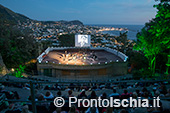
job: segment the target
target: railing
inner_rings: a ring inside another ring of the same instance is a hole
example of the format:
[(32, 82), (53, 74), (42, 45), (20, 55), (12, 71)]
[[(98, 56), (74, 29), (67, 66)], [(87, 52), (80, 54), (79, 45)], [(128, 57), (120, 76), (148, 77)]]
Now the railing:
[[(118, 56), (122, 59), (123, 59), (124, 62), (126, 62), (128, 58), (126, 55), (121, 52), (117, 51), (117, 50), (106, 47), (101, 47), (93, 48), (95, 47), (90, 47), (91, 50), (104, 50), (108, 52), (112, 53)], [(51, 51), (55, 50), (59, 50), (72, 49), (76, 49), (79, 47), (48, 47), (37, 59), (39, 63), (41, 63), (43, 59), (43, 56), (47, 54)]]

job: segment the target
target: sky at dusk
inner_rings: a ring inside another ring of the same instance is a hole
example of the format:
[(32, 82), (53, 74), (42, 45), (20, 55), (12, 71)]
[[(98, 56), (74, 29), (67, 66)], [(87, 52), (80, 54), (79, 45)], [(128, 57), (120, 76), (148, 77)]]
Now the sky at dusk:
[(29, 18), (37, 20), (50, 20), (54, 21), (63, 20), (79, 20), (83, 22), (85, 24), (129, 24), (136, 25), (134, 24), (142, 25), (147, 22), (154, 17), (156, 13), (156, 9), (152, 7), (155, 4), (159, 4), (153, 0), (0, 0), (0, 4), (10, 9), (15, 12), (22, 14), (29, 17)]

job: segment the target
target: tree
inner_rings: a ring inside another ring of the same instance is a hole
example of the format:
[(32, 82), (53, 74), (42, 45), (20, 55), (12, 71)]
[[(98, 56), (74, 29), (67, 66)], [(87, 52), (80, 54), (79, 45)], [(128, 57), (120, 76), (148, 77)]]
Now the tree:
[(153, 28), (149, 31), (154, 33), (157, 38), (161, 38), (162, 40), (161, 42), (163, 46), (164, 50), (167, 49), (168, 49), (169, 53), (168, 51), (167, 56), (168, 59), (166, 65), (167, 65), (166, 74), (168, 74), (170, 63), (170, 26), (169, 28), (170, 24), (170, 1), (168, 0), (160, 0), (160, 3), (158, 5), (154, 5), (154, 8), (155, 6), (158, 10), (157, 14), (156, 15), (156, 19), (155, 17), (156, 22), (154, 26), (151, 27)]
[[(165, 50), (170, 48), (169, 46), (170, 44), (170, 27), (169, 29), (170, 23), (170, 5), (168, 0), (161, 0), (159, 4), (153, 6), (157, 8), (157, 11), (158, 9), (156, 16), (150, 22), (146, 23), (144, 28), (142, 29), (140, 33), (137, 34), (137, 43), (134, 49), (142, 51), (147, 58), (149, 62), (149, 68), (151, 72), (152, 75), (156, 74), (155, 73), (156, 61), (156, 57), (158, 54), (162, 54)], [(167, 66), (169, 65), (170, 60), (167, 61)], [(168, 73), (169, 67), (166, 68)]]
[(128, 44), (127, 36), (127, 32), (121, 33), (120, 31), (119, 41), (122, 43), (121, 50), (123, 53), (126, 53), (126, 49)]
[(19, 29), (17, 29), (12, 26), (7, 26), (0, 23), (0, 52), (2, 56), (3, 60), (5, 64), (8, 68), (14, 67), (18, 67), (20, 65), (18, 64), (23, 64), (28, 61), (32, 59), (37, 57), (37, 53), (38, 48), (36, 42), (34, 38), (29, 36), (28, 35), (26, 32), (22, 33)]
[(140, 33), (138, 34), (137, 35), (138, 40), (137, 41), (137, 45), (135, 47), (136, 50), (138, 50), (142, 51), (147, 59), (148, 59), (149, 63), (149, 68), (151, 72), (152, 76), (155, 72), (156, 60), (156, 56), (159, 52), (160, 54), (161, 48), (161, 44), (159, 44), (159, 40), (158, 42), (155, 37), (147, 31), (147, 27), (144, 27)]
[(59, 38), (60, 46), (65, 47), (74, 47), (75, 45), (75, 39), (74, 34), (65, 34), (58, 37)]
[(25, 66), (19, 65), (19, 66), (16, 70), (13, 75), (16, 77), (20, 78), (23, 77), (22, 75), (25, 71), (24, 72)]

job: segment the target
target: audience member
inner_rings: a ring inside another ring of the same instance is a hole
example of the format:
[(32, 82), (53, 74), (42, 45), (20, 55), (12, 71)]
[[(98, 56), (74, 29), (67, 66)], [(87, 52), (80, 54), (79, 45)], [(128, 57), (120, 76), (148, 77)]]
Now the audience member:
[(170, 97), (170, 89), (168, 89), (167, 92), (166, 96), (165, 94), (166, 97)]
[(77, 106), (73, 105), (70, 107), (70, 109), (68, 113), (80, 113), (80, 111), (75, 107)]
[(94, 92), (96, 91), (92, 91), (90, 95), (87, 97), (90, 99), (96, 99), (97, 97), (96, 93)]
[(121, 99), (127, 99), (131, 96), (129, 95), (127, 90), (124, 90), (124, 93), (121, 94)]
[(54, 98), (53, 94), (49, 91), (47, 91), (44, 97), (44, 99), (50, 100), (54, 99)]
[(85, 113), (99, 113), (98, 108), (94, 106), (93, 107), (89, 107)]
[(23, 106), (22, 111), (21, 113), (31, 113), (33, 112), (29, 111), (29, 109), (28, 105), (24, 105), (26, 106)]
[(108, 96), (110, 97), (119, 98), (119, 93), (116, 92), (116, 89), (113, 89), (113, 93)]

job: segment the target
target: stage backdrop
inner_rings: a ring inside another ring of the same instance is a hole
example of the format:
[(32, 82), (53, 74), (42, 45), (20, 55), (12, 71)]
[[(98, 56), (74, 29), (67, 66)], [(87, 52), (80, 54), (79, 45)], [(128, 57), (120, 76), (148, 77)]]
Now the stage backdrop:
[(91, 41), (91, 36), (89, 35), (75, 35), (75, 46), (78, 47), (90, 47)]

